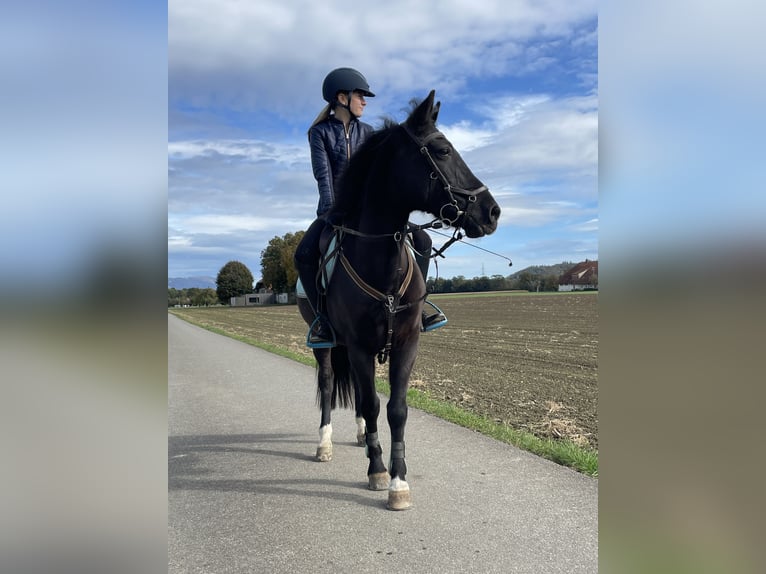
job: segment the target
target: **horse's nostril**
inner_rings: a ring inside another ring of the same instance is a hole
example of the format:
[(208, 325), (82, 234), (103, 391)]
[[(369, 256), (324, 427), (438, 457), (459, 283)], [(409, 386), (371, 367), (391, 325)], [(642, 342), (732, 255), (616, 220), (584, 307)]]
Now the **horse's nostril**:
[(491, 213), (491, 218), (495, 220), (499, 219), (501, 211), (501, 208), (497, 205), (496, 205), (492, 208)]

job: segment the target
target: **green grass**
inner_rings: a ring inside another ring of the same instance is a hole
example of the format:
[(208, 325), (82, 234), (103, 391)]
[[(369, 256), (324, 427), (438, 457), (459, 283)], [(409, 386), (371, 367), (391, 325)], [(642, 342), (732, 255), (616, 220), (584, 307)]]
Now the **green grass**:
[[(425, 392), (410, 388), (407, 394), (408, 405), (458, 425), (475, 431), (500, 441), (517, 447), (592, 477), (598, 477), (598, 452), (592, 449), (583, 448), (570, 441), (562, 440), (543, 439), (532, 434), (495, 422), (484, 416), (466, 411), (452, 404), (431, 398)], [(210, 331), (248, 344), (312, 367), (317, 366), (314, 358), (301, 355), (280, 347), (251, 338), (231, 333), (184, 317), (180, 317), (188, 322)], [(390, 395), (389, 382), (376, 378), (376, 390), (386, 396)]]
[[(570, 441), (562, 440), (543, 439), (532, 434), (493, 421), (486, 417), (463, 410), (453, 404), (431, 398), (425, 393), (416, 389), (409, 389), (407, 395), (408, 405), (458, 425), (475, 431), (505, 443), (511, 444), (525, 450), (593, 477), (598, 477), (598, 452), (591, 449), (585, 449)], [(389, 395), (389, 386), (387, 381), (376, 379), (376, 388), (381, 394)]]

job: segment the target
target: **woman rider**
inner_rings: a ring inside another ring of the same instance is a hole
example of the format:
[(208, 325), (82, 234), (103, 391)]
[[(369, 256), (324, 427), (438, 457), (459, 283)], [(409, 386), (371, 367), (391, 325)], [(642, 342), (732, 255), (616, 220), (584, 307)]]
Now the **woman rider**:
[[(327, 223), (325, 216), (334, 203), (336, 186), (352, 155), (374, 130), (372, 126), (360, 120), (366, 105), (366, 98), (375, 96), (363, 75), (353, 68), (339, 68), (330, 72), (323, 81), (322, 94), (327, 104), (319, 114), (308, 131), (313, 174), (317, 182), (319, 197), (316, 219), (306, 232), (298, 246), (295, 255), (295, 263), (308, 300), (318, 319), (314, 324), (309, 335), (308, 343), (311, 348), (332, 347), (334, 338), (328, 319), (319, 311), (319, 296), (317, 284), (320, 257), (319, 238)], [(417, 262), (425, 280), (427, 277), (431, 248), (431, 238), (425, 231), (419, 230), (412, 233)], [(423, 330), (431, 330), (446, 324), (446, 317), (438, 312), (428, 316), (423, 312)]]

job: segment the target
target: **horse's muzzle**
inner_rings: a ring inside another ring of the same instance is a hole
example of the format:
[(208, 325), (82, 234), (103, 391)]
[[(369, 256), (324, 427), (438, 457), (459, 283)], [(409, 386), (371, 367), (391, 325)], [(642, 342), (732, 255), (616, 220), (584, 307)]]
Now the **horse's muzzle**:
[(497, 227), (499, 218), (501, 213), (501, 209), (494, 199), (488, 196), (489, 201), (484, 202), (480, 200), (466, 209), (461, 226), (468, 237), (475, 238), (494, 233)]

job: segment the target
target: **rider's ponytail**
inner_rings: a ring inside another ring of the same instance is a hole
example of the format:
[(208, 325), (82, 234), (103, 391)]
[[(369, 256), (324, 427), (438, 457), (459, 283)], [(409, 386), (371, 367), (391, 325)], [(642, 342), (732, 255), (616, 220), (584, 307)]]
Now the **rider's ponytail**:
[(308, 134), (313, 127), (319, 123), (325, 120), (330, 116), (330, 112), (332, 108), (332, 104), (327, 104), (318, 115), (313, 122), (310, 127), (307, 133)]

